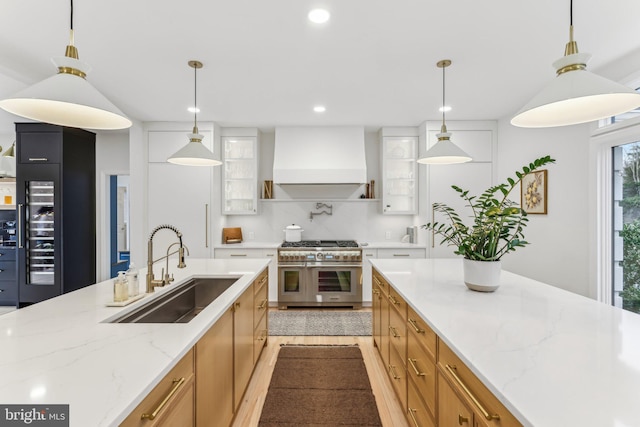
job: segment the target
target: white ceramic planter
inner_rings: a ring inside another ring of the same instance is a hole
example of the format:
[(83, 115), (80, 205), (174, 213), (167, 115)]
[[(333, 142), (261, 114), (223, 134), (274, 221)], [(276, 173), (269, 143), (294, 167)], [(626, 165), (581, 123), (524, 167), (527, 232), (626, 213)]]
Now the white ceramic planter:
[(469, 260), (465, 258), (463, 261), (463, 265), (464, 281), (468, 288), (475, 291), (486, 292), (493, 292), (500, 286), (501, 261), (481, 261)]

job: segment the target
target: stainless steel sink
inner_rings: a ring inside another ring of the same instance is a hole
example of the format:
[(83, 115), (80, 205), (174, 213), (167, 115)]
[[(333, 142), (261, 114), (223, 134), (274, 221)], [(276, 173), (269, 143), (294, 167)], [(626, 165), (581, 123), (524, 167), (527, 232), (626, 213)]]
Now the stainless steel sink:
[(227, 277), (223, 278), (195, 278), (177, 286), (174, 289), (142, 306), (122, 316), (110, 321), (109, 323), (188, 323), (207, 306), (238, 280), (239, 277)]

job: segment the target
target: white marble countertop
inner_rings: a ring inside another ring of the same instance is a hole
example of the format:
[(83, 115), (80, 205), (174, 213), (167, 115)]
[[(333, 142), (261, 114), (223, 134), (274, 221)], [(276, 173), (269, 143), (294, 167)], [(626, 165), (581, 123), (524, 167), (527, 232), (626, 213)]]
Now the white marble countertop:
[(401, 260), (375, 259), (370, 261), (407, 301), (485, 384), (525, 426), (546, 427), (624, 427), (639, 426), (640, 420), (640, 316), (503, 270), (500, 289), (493, 293), (481, 293), (468, 290), (462, 281), (462, 260), (428, 259)]
[(357, 242), (360, 244), (366, 243), (366, 245), (362, 246), (363, 250), (370, 249), (426, 249), (426, 246), (414, 243), (407, 243), (394, 241), (362, 242)]
[[(415, 249), (426, 249), (427, 246), (413, 243), (405, 243), (397, 241), (379, 241), (375, 242), (357, 241), (361, 245), (363, 250), (370, 249)], [(244, 241), (240, 243), (226, 244), (218, 244), (214, 245), (214, 249), (274, 249), (279, 247), (283, 243), (282, 241), (274, 242)]]
[[(217, 260), (187, 259), (185, 269), (172, 268), (176, 281), (126, 307), (105, 307), (113, 297), (112, 280), (106, 281), (0, 316), (0, 404), (70, 404), (70, 426), (75, 427), (117, 426), (170, 370), (251, 283), (254, 279), (269, 263), (268, 259)], [(103, 322), (126, 312), (170, 290), (177, 284), (193, 277), (239, 277), (238, 281), (208, 306), (190, 322), (185, 324), (112, 324)], [(147, 269), (140, 269), (140, 290), (144, 292), (144, 275)]]
[(274, 242), (266, 242), (248, 241), (244, 241), (240, 243), (236, 243), (224, 244), (222, 243), (214, 245), (214, 249), (268, 249), (275, 249), (279, 247), (282, 243), (282, 241)]

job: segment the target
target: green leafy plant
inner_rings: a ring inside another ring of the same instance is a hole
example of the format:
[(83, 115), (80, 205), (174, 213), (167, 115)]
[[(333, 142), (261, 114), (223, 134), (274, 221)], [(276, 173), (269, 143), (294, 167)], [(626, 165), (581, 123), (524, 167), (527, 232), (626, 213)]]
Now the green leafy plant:
[(469, 191), (453, 185), (451, 186), (468, 204), (472, 212), (473, 225), (467, 227), (456, 210), (443, 203), (433, 203), (434, 211), (442, 214), (448, 219), (448, 223), (440, 222), (428, 223), (420, 227), (429, 230), (442, 237), (441, 243), (457, 247), (455, 253), (461, 255), (470, 260), (487, 261), (497, 261), (505, 254), (528, 244), (524, 239), (523, 231), (528, 222), (527, 213), (507, 197), (517, 186), (525, 175), (536, 170), (545, 165), (556, 162), (549, 155), (537, 159), (515, 172), (515, 178), (508, 178), (507, 182), (488, 188), (479, 196), (469, 195)]

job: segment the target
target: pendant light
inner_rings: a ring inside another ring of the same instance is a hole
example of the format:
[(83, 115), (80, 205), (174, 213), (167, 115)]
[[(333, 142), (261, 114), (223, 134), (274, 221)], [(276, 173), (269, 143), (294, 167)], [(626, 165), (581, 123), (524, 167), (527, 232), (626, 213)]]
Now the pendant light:
[(586, 65), (591, 56), (587, 53), (579, 53), (577, 45), (573, 38), (573, 0), (570, 0), (570, 36), (565, 48), (565, 56), (554, 62), (553, 66), (557, 71), (557, 77), (522, 108), (511, 121), (513, 126), (536, 128), (571, 125), (593, 121), (614, 116), (634, 109), (640, 106), (640, 94), (630, 88), (587, 71)]
[(191, 166), (215, 166), (223, 164), (219, 160), (215, 159), (213, 153), (206, 147), (202, 143), (203, 135), (199, 133), (197, 125), (197, 70), (203, 67), (203, 63), (193, 60), (188, 62), (188, 65), (194, 69), (194, 125), (192, 133), (188, 134), (189, 140), (186, 146), (179, 150), (166, 160), (170, 163)]
[(451, 134), (447, 130), (445, 122), (445, 72), (445, 68), (451, 65), (451, 61), (447, 59), (437, 62), (437, 67), (442, 68), (443, 90), (442, 95), (442, 121), (441, 132), (436, 135), (438, 139), (435, 145), (426, 152), (425, 156), (417, 160), (418, 163), (427, 164), (453, 164), (469, 162), (473, 159), (465, 152), (453, 143), (450, 139)]
[(73, 14), (73, 0), (71, 0), (70, 29), (70, 41), (65, 52), (65, 56), (52, 58), (52, 62), (58, 69), (58, 73), (19, 92), (8, 98), (0, 100), (0, 107), (13, 114), (37, 121), (72, 127), (106, 130), (129, 128), (133, 123), (124, 114), (86, 80), (86, 74), (92, 68), (86, 63), (79, 60), (77, 49), (74, 45)]
[[(6, 152), (1, 155), (4, 157), (15, 157), (15, 140), (12, 145)], [(0, 147), (0, 152), (2, 149), (2, 147)]]

